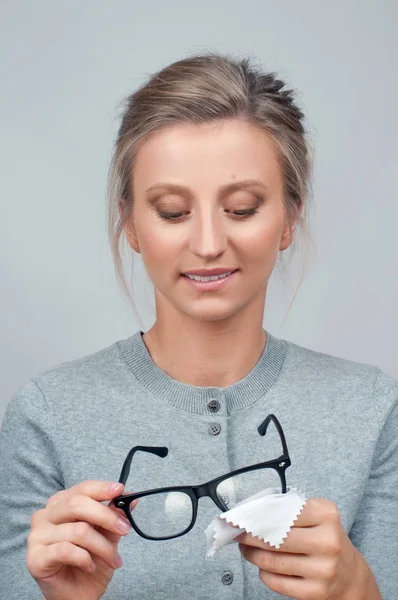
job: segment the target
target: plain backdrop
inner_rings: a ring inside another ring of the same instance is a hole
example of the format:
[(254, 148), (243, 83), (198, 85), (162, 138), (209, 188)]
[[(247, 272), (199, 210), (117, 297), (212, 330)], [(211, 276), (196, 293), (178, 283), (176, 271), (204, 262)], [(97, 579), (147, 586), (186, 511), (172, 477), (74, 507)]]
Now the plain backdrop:
[[(106, 233), (106, 180), (118, 118), (119, 103), (153, 72), (195, 51), (218, 50), (240, 56), (251, 55), (268, 70), (275, 71), (295, 89), (306, 115), (315, 155), (311, 228), (314, 245), (303, 284), (282, 328), (282, 323), (300, 276), (299, 253), (290, 265), (288, 285), (274, 276), (270, 282), (264, 324), (273, 334), (321, 352), (375, 365), (398, 379), (398, 254), (397, 249), (398, 191), (398, 81), (398, 3), (394, 0), (283, 1), (251, 0), (139, 2), (130, 0), (71, 0), (67, 2), (3, 0), (0, 6), (1, 87), (0, 100), (1, 135), (0, 140), (1, 188), (0, 251), (1, 302), (0, 309), (0, 422), (11, 395), (31, 377), (55, 365), (95, 352), (142, 328), (116, 281)], [(148, 330), (154, 319), (142, 265), (138, 262), (135, 296), (144, 327)]]

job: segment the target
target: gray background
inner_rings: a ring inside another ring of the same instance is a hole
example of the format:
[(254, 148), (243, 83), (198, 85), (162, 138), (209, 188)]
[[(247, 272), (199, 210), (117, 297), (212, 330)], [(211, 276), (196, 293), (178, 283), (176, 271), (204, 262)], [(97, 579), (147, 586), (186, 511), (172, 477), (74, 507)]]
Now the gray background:
[[(319, 351), (378, 366), (398, 379), (397, 343), (398, 271), (397, 235), (398, 205), (397, 135), (398, 5), (395, 0), (286, 1), (276, 2), (262, 0), (194, 2), (172, 0), (153, 2), (75, 0), (66, 2), (3, 0), (0, 8), (1, 84), (1, 136), (0, 357), (1, 362), (0, 419), (12, 394), (32, 376), (56, 364), (89, 354), (131, 335), (141, 326), (116, 283), (105, 227), (105, 186), (113, 139), (118, 125), (118, 103), (150, 74), (193, 51), (219, 50), (242, 56), (250, 53), (269, 70), (275, 70), (296, 89), (307, 116), (315, 152), (314, 203), (311, 226), (315, 247), (300, 291), (285, 323), (281, 326), (300, 275), (298, 257), (291, 263), (289, 286), (274, 276), (270, 284), (264, 324), (274, 334)], [(145, 329), (154, 321), (147, 299), (142, 269), (138, 268), (136, 299)]]

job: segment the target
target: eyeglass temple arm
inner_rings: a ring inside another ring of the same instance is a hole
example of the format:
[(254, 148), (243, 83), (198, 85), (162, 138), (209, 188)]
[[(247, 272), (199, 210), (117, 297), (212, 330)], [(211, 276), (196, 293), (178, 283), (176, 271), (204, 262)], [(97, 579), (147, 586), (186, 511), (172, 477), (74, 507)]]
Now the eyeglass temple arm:
[(162, 458), (168, 456), (168, 448), (166, 447), (139, 446), (134, 446), (129, 452), (124, 462), (121, 473), (119, 479), (119, 483), (126, 484), (130, 471), (132, 459), (136, 451), (142, 451), (154, 454)]
[[(119, 479), (120, 483), (126, 484), (130, 471), (132, 459), (134, 455), (137, 451), (142, 451), (154, 454), (162, 458), (168, 455), (168, 447), (136, 446), (135, 446), (129, 452), (124, 462)], [(265, 435), (270, 422), (273, 421), (277, 429), (281, 439), (284, 454), (288, 456), (288, 450), (283, 430), (277, 417), (273, 414), (269, 414), (266, 418), (260, 425), (258, 429), (259, 434), (263, 436)]]
[(259, 425), (258, 430), (259, 434), (263, 436), (265, 435), (269, 424), (272, 419), (277, 429), (281, 439), (284, 455), (288, 455), (288, 450), (286, 442), (284, 433), (280, 423), (276, 416), (273, 414), (269, 414), (261, 424)]

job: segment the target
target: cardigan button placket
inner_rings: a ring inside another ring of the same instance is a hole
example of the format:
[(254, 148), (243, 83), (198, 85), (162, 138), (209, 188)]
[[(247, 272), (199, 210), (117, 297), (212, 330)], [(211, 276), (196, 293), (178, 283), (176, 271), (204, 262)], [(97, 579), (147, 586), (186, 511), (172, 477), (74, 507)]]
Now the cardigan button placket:
[(233, 575), (230, 571), (226, 571), (222, 576), (222, 583), (225, 585), (229, 585), (232, 583), (233, 579)]
[(221, 427), (220, 424), (216, 423), (214, 423), (209, 426), (209, 434), (213, 435), (214, 436), (218, 435), (221, 431)]
[(217, 412), (220, 408), (220, 403), (218, 400), (214, 399), (212, 399), (207, 405), (208, 408), (213, 412)]

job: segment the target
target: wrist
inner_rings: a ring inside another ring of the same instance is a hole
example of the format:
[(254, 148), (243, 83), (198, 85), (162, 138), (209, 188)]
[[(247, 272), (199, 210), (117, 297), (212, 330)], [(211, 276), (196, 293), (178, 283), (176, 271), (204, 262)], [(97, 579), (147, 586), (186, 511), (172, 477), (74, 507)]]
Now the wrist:
[(357, 563), (355, 571), (356, 577), (354, 578), (352, 587), (348, 594), (347, 599), (352, 600), (383, 600), (372, 572), (361, 553), (356, 548), (357, 558)]
[(383, 600), (379, 589), (375, 579), (368, 565), (366, 565), (366, 577), (364, 585), (363, 598), (360, 600)]

